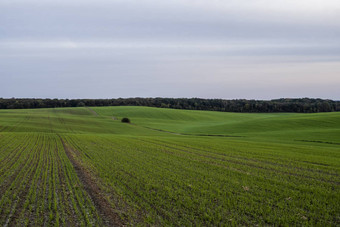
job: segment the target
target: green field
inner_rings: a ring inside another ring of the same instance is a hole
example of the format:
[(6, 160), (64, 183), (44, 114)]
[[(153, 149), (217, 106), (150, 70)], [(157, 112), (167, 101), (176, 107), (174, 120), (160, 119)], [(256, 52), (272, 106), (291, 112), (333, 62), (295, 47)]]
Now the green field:
[[(0, 110), (0, 225), (5, 226), (79, 226), (127, 225), (180, 226), (238, 226), (269, 225), (282, 226), (293, 225), (340, 226), (340, 113), (297, 114), (293, 113), (232, 113), (167, 109), (146, 107), (83, 107), (71, 108), (9, 110)], [(121, 123), (123, 116), (131, 119), (131, 124)]]

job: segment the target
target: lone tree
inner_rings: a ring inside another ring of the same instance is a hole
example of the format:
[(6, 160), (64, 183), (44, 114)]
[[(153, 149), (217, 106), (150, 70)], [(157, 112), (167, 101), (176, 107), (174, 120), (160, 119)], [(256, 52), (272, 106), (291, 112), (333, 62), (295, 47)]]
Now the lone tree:
[(130, 123), (130, 119), (125, 117), (126, 118), (122, 118), (121, 122), (126, 123)]

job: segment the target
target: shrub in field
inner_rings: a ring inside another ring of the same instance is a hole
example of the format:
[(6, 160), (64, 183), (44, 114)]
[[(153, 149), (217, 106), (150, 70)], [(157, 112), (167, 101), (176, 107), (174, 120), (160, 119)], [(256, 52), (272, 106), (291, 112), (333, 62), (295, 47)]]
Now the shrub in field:
[(122, 118), (121, 122), (126, 123), (130, 123), (130, 119), (128, 118)]

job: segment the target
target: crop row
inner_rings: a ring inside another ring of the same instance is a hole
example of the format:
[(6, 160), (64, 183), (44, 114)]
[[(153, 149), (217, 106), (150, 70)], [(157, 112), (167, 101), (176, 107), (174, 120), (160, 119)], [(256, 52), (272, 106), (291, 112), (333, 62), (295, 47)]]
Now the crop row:
[(79, 180), (72, 164), (65, 153), (63, 146), (59, 137), (54, 134), (24, 133), (11, 134), (6, 132), (1, 139), (0, 144), (0, 160), (1, 164), (0, 169), (0, 225), (5, 226), (10, 225), (25, 225), (38, 226), (53, 225), (58, 226), (97, 225), (101, 225), (101, 221), (95, 208), (91, 200)]
[(87, 167), (92, 169), (103, 182), (105, 188), (129, 203), (129, 207), (120, 211), (126, 216), (131, 218), (130, 223), (138, 222), (162, 225), (166, 224), (185, 225), (209, 225), (240, 224), (244, 225), (265, 224), (293, 224), (333, 225), (339, 222), (338, 212), (340, 208), (339, 203), (339, 166), (332, 168), (297, 162), (289, 162), (289, 159), (296, 160), (295, 152), (287, 152), (287, 156), (285, 161), (280, 154), (285, 149), (294, 149), (294, 147), (281, 147), (252, 143), (241, 147), (241, 143), (220, 139), (208, 140), (209, 146), (200, 139), (193, 137), (188, 137), (184, 140), (179, 139), (138, 137), (80, 135), (64, 136), (67, 141), (75, 150), (79, 151), (79, 158)]

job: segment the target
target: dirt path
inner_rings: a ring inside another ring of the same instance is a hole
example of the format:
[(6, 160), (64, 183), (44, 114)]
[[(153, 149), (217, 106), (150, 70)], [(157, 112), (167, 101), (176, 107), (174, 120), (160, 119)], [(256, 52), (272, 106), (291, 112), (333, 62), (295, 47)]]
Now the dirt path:
[(89, 107), (85, 107), (92, 113), (94, 114), (92, 115), (99, 116), (97, 112), (96, 112), (92, 109)]
[(171, 134), (176, 135), (185, 135), (187, 134), (178, 133), (164, 130), (160, 129), (157, 129), (145, 126), (140, 126), (154, 131), (157, 131)]
[(77, 152), (73, 150), (66, 144), (62, 138), (60, 138), (64, 147), (64, 149), (76, 172), (80, 180), (84, 186), (84, 188), (91, 198), (98, 212), (104, 223), (108, 226), (124, 226), (124, 225), (118, 214), (115, 211), (110, 204), (104, 197), (102, 191), (96, 183), (93, 177), (80, 163), (75, 157)]
[(142, 126), (134, 124), (132, 125), (138, 126), (152, 130), (166, 133), (175, 135), (190, 136), (196, 136), (213, 137), (243, 137), (245, 136), (228, 135), (211, 134), (194, 134), (182, 133), (178, 133), (164, 130), (160, 129), (157, 129), (145, 126)]

